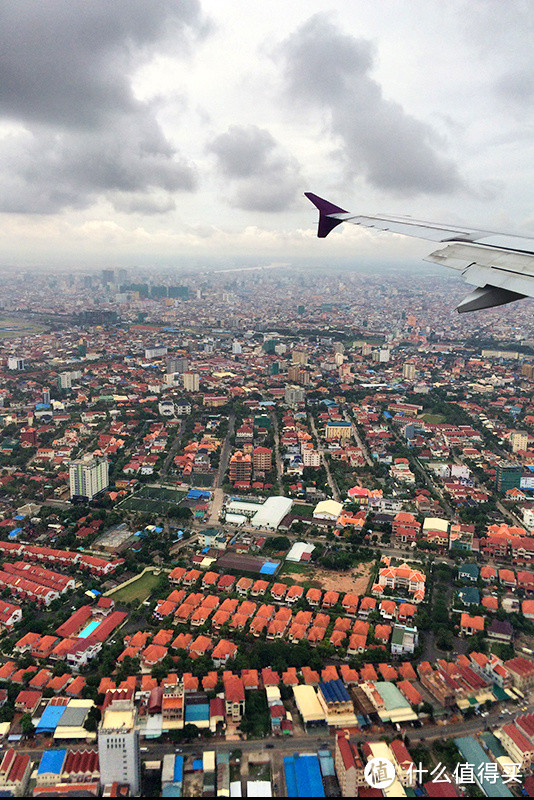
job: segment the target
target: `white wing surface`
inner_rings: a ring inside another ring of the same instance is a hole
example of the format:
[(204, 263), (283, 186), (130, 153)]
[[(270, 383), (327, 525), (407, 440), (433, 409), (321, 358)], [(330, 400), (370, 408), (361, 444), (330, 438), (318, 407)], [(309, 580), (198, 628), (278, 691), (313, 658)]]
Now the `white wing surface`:
[(319, 210), (318, 236), (323, 239), (335, 227), (343, 222), (447, 244), (447, 246), (431, 253), (426, 260), (460, 271), (465, 281), (476, 288), (460, 304), (457, 309), (461, 313), (504, 304), (526, 297), (534, 297), (534, 237), (519, 236), (511, 234), (417, 220), (409, 217), (354, 215), (312, 193), (304, 193)]

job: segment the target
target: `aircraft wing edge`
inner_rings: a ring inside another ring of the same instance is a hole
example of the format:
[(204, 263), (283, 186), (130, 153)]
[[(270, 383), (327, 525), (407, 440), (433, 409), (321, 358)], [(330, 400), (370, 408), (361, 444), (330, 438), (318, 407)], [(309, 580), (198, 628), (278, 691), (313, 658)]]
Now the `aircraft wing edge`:
[(304, 194), (319, 209), (318, 238), (324, 238), (336, 227), (343, 222), (449, 244), (431, 254), (424, 259), (462, 272), (462, 276), (466, 282), (476, 287), (456, 308), (461, 313), (504, 304), (527, 297), (534, 297), (534, 238), (477, 229), (471, 229), (438, 223), (432, 223), (408, 218), (385, 215), (355, 215), (310, 192)]

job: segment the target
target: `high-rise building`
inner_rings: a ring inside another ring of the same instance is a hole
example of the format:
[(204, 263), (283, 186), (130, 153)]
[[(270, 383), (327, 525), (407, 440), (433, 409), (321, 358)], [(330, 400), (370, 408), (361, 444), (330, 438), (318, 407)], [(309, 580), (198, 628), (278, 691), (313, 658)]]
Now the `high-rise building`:
[(80, 379), (83, 373), (79, 370), (74, 371), (59, 373), (57, 378), (58, 384), (58, 388), (63, 389), (68, 389), (72, 388), (72, 382)]
[(183, 377), (184, 391), (190, 391), (195, 392), (199, 391), (199, 374), (194, 372), (184, 372)]
[(511, 443), (513, 452), (516, 453), (520, 451), (526, 451), (528, 448), (528, 433), (520, 431), (515, 431), (511, 434), (510, 439)]
[(515, 488), (520, 488), (522, 469), (521, 465), (515, 464), (511, 462), (499, 462), (496, 467), (496, 487), (498, 491), (504, 493), (510, 489)]
[(303, 385), (310, 385), (310, 375), (306, 369), (304, 369), (298, 365), (293, 365), (288, 368), (288, 379), (292, 381), (297, 382)]
[(113, 284), (115, 281), (115, 269), (102, 269), (102, 284), (106, 285), (109, 284)]
[(302, 450), (302, 455), (303, 465), (306, 467), (319, 467), (321, 464), (321, 457), (319, 452), (313, 449), (306, 448)]
[(301, 387), (289, 385), (285, 387), (284, 397), (285, 401), (288, 405), (295, 405), (299, 403), (304, 401), (305, 397), (305, 390)]
[(167, 373), (183, 373), (187, 371), (189, 367), (189, 362), (187, 358), (182, 356), (169, 356), (166, 361), (166, 369)]
[(69, 466), (70, 498), (84, 498), (90, 500), (99, 493), (107, 488), (109, 484), (109, 465), (106, 456), (95, 456), (87, 453), (84, 457), (71, 461)]
[(379, 363), (385, 363), (389, 362), (390, 358), (390, 353), (389, 349), (385, 348), (379, 348), (372, 351), (372, 361)]
[(306, 365), (308, 362), (308, 354), (302, 351), (292, 350), (292, 363), (299, 365)]
[(47, 405), (50, 404), (50, 390), (48, 387), (44, 387), (42, 391), (43, 403)]
[(157, 346), (145, 349), (145, 358), (150, 360), (153, 359), (160, 358), (167, 355), (167, 346)]
[(402, 373), (404, 378), (412, 382), (415, 378), (415, 365), (411, 363), (406, 363), (403, 365), (403, 369)]
[(70, 389), (72, 385), (71, 373), (66, 372), (64, 373), (60, 373), (57, 378), (58, 384), (58, 388), (63, 389)]
[(7, 366), (9, 370), (20, 371), (25, 370), (25, 359), (15, 356), (9, 356)]
[(270, 472), (272, 465), (272, 452), (271, 448), (260, 446), (253, 449), (253, 467), (255, 472)]
[(130, 788), (130, 796), (139, 796), (141, 771), (140, 764), (139, 731), (136, 725), (136, 712), (132, 696), (113, 699), (105, 709), (101, 724), (98, 733), (98, 744), (100, 775), (100, 781), (104, 787), (113, 783), (128, 784)]
[(245, 454), (241, 451), (236, 451), (231, 457), (229, 463), (229, 477), (231, 482), (240, 481), (250, 481), (252, 470), (252, 460), (250, 454)]

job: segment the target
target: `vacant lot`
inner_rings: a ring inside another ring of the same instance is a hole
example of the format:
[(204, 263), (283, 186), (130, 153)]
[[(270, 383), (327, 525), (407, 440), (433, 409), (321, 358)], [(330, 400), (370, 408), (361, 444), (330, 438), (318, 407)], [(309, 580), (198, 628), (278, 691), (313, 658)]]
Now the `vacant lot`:
[(15, 316), (13, 317), (0, 317), (0, 339), (10, 339), (35, 334), (41, 333), (46, 330), (46, 326), (35, 321)]
[(158, 582), (160, 576), (156, 575), (152, 572), (147, 572), (131, 583), (114, 591), (110, 596), (117, 602), (131, 602), (137, 600), (141, 602), (147, 599)]
[(427, 413), (422, 415), (421, 414), (421, 419), (431, 424), (441, 424), (445, 419), (444, 415), (439, 414), (435, 414)]
[[(303, 583), (313, 581), (314, 585), (320, 585), (323, 590), (330, 590), (342, 593), (353, 593), (360, 596), (365, 595), (373, 564), (361, 564), (346, 573), (321, 569), (316, 569), (310, 566), (292, 565), (285, 564), (284, 575), (291, 578), (295, 582)], [(290, 567), (298, 567), (294, 572)]]

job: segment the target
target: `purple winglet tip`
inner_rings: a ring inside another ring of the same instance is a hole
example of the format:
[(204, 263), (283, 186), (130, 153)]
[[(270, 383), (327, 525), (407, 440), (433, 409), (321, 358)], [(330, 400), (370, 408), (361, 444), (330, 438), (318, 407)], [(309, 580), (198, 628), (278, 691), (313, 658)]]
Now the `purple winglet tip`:
[(332, 219), (328, 215), (336, 213), (348, 213), (343, 209), (320, 197), (310, 192), (304, 192), (305, 196), (319, 209), (318, 238), (325, 238), (337, 225), (341, 224), (342, 220)]

